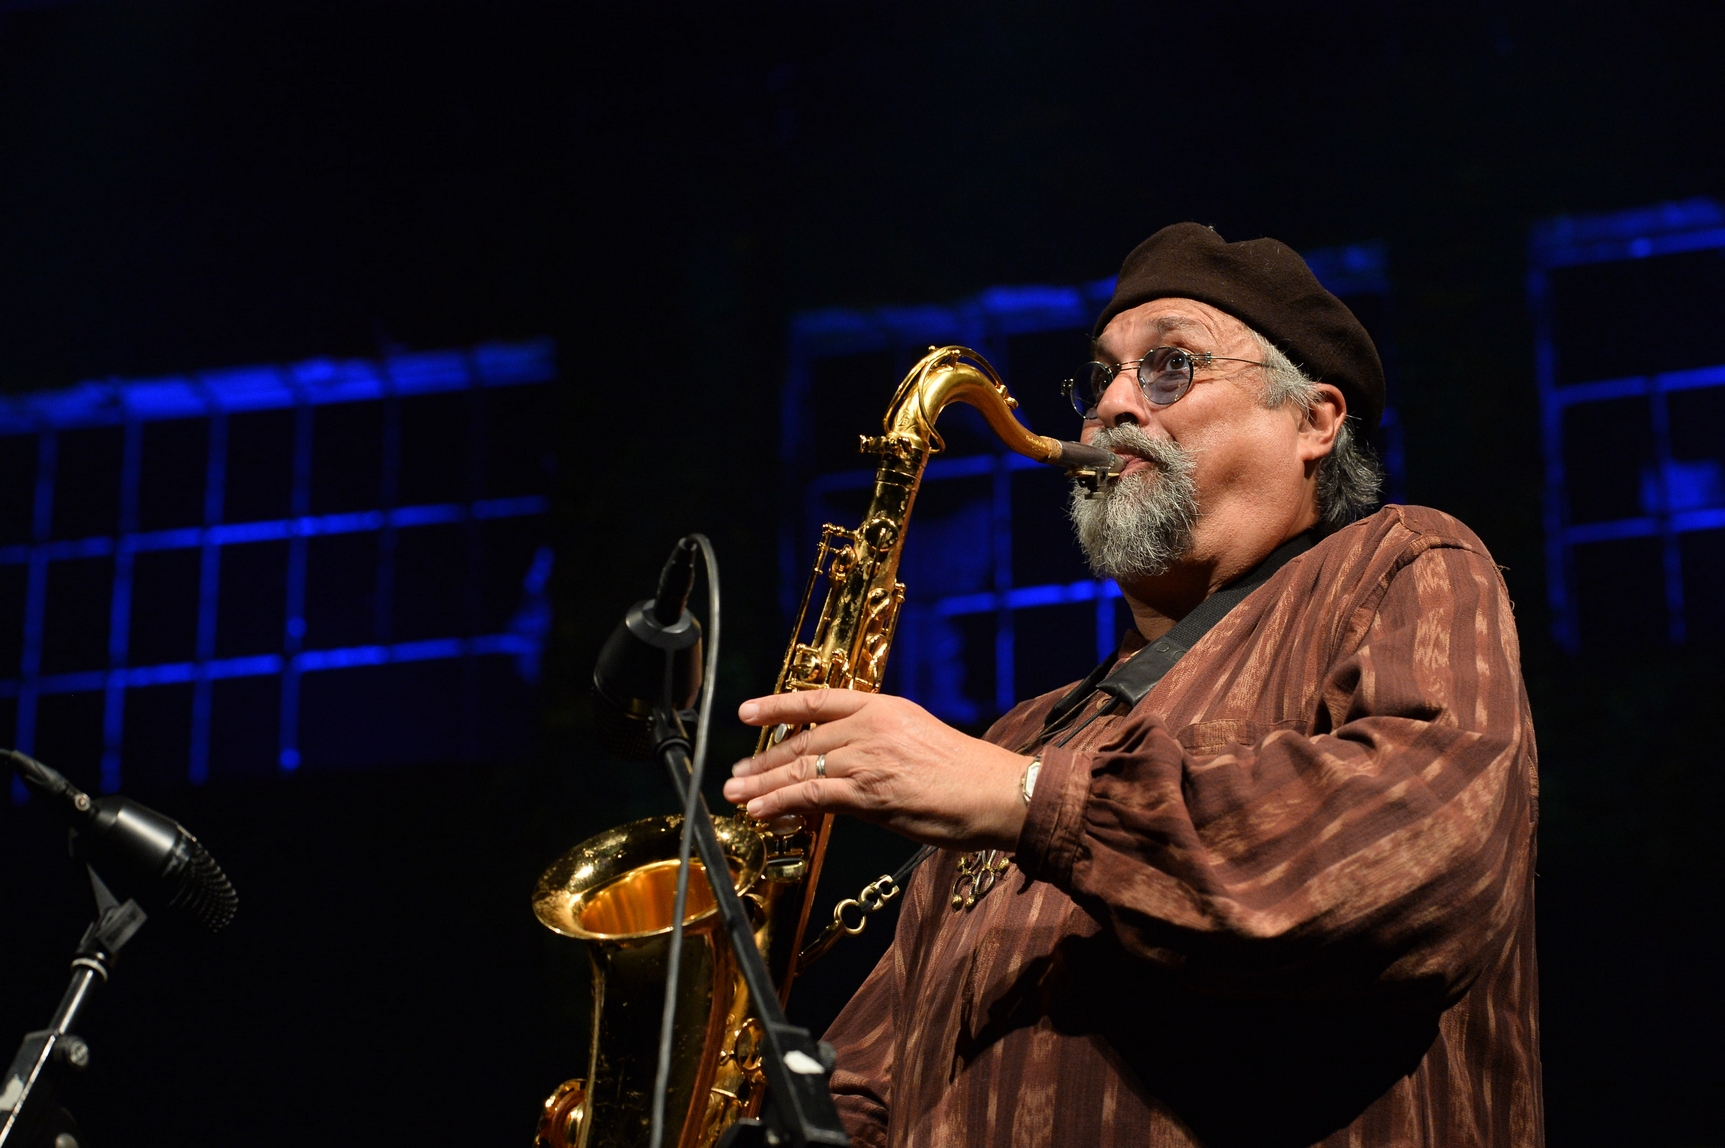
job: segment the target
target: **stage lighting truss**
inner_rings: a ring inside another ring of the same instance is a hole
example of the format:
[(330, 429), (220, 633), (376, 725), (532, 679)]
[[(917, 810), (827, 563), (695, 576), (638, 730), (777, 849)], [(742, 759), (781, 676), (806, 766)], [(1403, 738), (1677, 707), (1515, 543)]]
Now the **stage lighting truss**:
[(1661, 639), (1673, 645), (1725, 631), (1717, 590), (1725, 571), (1725, 326), (1718, 318), (1725, 303), (1725, 209), (1711, 199), (1694, 200), (1612, 213), (1550, 219), (1531, 229), (1527, 291), (1535, 327), (1535, 358), (1544, 455), (1544, 526), (1552, 632), (1567, 651), (1619, 649)]
[[(319, 360), (149, 380), (112, 380), (0, 399), (0, 457), (7, 463), (0, 494), (0, 658), (0, 707), (12, 709), (10, 743), (29, 754), (38, 748), (43, 700), (100, 695), (101, 790), (120, 787), (129, 695), (158, 686), (189, 686), (191, 698), (185, 779), (198, 784), (212, 775), (211, 732), (219, 683), (275, 678), (273, 767), (290, 771), (302, 764), (305, 677), (345, 670), (457, 661), (469, 666), (510, 661), (521, 676), (534, 677), (549, 614), (543, 595), (551, 561), (543, 530), (548, 475), (523, 435), (549, 435), (543, 408), (555, 370), (553, 344), (542, 340), (354, 361)], [(141, 621), (162, 630), (161, 604), (139, 594), (139, 566), (181, 553), (179, 592), (196, 605), (184, 618), (183, 657), (140, 658), (133, 640)], [(246, 514), (233, 497), (259, 443), (281, 451), (281, 504), (275, 514)], [(325, 576), (332, 587), (308, 614), (308, 581), (319, 577), (320, 546), (354, 549), (370, 577)], [(150, 524), (150, 494), (176, 468), (196, 487), (179, 522)], [(436, 500), (413, 501), (414, 483), (404, 484), (404, 453), (419, 462), (414, 474), (451, 470)], [(475, 710), (471, 697), (403, 696), (401, 704), (425, 715)], [(429, 411), (441, 420), (439, 457), (424, 458), (413, 437)], [(482, 731), (466, 727), (442, 756), (472, 756)], [(408, 568), (414, 548), (448, 555), (447, 569)], [(325, 499), (320, 491), (347, 474), (364, 476), (355, 489)], [(267, 412), (275, 412), (270, 434), (235, 442)], [(319, 628), (317, 610), (346, 614), (348, 625)], [(474, 672), (462, 671), (461, 695), (481, 689)], [(414, 576), (415, 603), (403, 603), (403, 578)], [(235, 628), (251, 632), (250, 647), (227, 640)], [(174, 444), (200, 444), (176, 455)]]

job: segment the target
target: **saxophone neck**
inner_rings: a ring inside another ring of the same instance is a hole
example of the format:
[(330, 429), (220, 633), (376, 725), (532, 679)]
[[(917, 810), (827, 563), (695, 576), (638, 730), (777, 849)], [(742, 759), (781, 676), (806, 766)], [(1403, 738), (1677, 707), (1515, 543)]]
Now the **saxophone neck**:
[(888, 465), (896, 460), (918, 477), (929, 456), (945, 446), (934, 425), (944, 407), (959, 401), (976, 408), (1004, 446), (1034, 461), (1059, 467), (1095, 491), (1121, 470), (1126, 461), (1111, 451), (1033, 433), (1012, 414), (1019, 406), (991, 365), (978, 353), (964, 346), (934, 348), (913, 368), (901, 384), (883, 422), (884, 436), (862, 438), (863, 450), (882, 454)]

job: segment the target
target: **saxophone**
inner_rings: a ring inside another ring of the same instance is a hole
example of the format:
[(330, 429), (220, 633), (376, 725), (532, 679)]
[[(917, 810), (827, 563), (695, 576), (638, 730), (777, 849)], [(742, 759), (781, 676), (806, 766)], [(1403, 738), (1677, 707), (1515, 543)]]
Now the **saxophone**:
[[(953, 401), (974, 406), (1006, 447), (1037, 461), (1061, 466), (1095, 491), (1122, 463), (1111, 452), (1033, 434), (1012, 415), (1017, 404), (989, 363), (967, 347), (932, 348), (898, 386), (879, 436), (861, 436), (861, 451), (880, 456), (870, 503), (857, 529), (824, 525), (808, 588), (773, 692), (826, 688), (878, 692), (905, 592), (897, 577), (907, 524), (927, 461), (945, 446), (933, 424)], [(636, 1148), (647, 1143), (678, 859), (679, 816), (648, 818), (606, 831), (574, 847), (541, 875), (533, 896), (534, 913), (552, 931), (587, 942), (593, 968), (593, 1019), (587, 1076), (565, 1082), (546, 1100), (536, 1143), (546, 1148)], [(737, 1119), (757, 1114), (765, 1094), (758, 1027), (698, 859), (688, 889), (664, 1142), (682, 1148), (710, 1148)], [(755, 939), (784, 1003), (799, 972), (844, 932), (860, 932), (837, 917), (814, 944), (803, 946), (833, 816), (756, 821), (740, 810), (715, 822), (735, 887), (754, 916)], [(804, 728), (782, 725), (762, 732), (758, 752)], [(824, 581), (825, 599), (805, 641), (809, 604)], [(875, 884), (873, 908), (883, 899), (881, 883)]]

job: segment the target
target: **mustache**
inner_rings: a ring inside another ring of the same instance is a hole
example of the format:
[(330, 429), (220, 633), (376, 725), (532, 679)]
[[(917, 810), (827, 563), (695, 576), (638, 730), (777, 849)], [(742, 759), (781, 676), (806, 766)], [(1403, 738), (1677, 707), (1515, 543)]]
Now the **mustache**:
[(1176, 472), (1189, 470), (1193, 462), (1193, 453), (1171, 439), (1153, 437), (1135, 424), (1123, 423), (1116, 426), (1103, 428), (1096, 433), (1089, 445), (1136, 457), (1153, 464), (1162, 470)]

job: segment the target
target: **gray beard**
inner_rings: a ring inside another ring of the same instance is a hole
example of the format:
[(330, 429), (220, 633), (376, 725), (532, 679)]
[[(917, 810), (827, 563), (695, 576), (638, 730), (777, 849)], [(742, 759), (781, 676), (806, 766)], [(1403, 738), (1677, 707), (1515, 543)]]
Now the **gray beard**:
[(1131, 423), (1100, 430), (1089, 444), (1145, 459), (1154, 465), (1113, 481), (1102, 496), (1091, 498), (1083, 487), (1074, 485), (1068, 510), (1090, 567), (1099, 576), (1123, 582), (1157, 577), (1190, 551), (1193, 529), (1199, 513), (1194, 454), (1171, 440), (1153, 438)]

